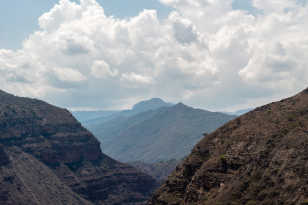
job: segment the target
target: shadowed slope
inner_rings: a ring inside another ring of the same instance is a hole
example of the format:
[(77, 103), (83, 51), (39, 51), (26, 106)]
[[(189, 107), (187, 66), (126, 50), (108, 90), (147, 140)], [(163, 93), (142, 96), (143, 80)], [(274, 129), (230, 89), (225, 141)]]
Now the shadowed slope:
[[(103, 154), (100, 149), (100, 145), (93, 135), (81, 126), (67, 110), (58, 108), (38, 100), (16, 97), (1, 91), (0, 97), (0, 183), (6, 186), (1, 186), (0, 195), (1, 204), (88, 204), (87, 200), (97, 204), (137, 204), (142, 202), (148, 197), (155, 185), (154, 179), (137, 171), (132, 167), (120, 163)], [(54, 203), (49, 202), (55, 197)]]

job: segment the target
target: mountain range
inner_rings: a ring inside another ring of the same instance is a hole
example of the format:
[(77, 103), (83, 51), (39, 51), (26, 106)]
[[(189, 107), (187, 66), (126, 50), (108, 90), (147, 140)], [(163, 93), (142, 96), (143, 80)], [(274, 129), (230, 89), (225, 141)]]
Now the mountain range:
[(93, 111), (72, 111), (72, 113), (76, 119), (85, 125), (94, 126), (94, 125), (98, 125), (110, 120), (114, 119), (118, 117), (129, 117), (146, 111), (153, 110), (163, 107), (169, 107), (173, 105), (172, 103), (168, 103), (159, 98), (151, 98), (153, 99), (141, 101), (135, 104), (132, 108), (133, 109), (121, 110), (117, 110), (107, 111), (103, 110)]
[(0, 91), (0, 204), (17, 204), (24, 205), (35, 204), (39, 205), (52, 204), (96, 204), (113, 205), (128, 204), (135, 205), (144, 203), (156, 186), (156, 181), (151, 177), (130, 166), (116, 161), (101, 152), (99, 141), (74, 118), (69, 111), (51, 105), (39, 100), (19, 97)]
[(124, 111), (116, 113), (115, 116), (109, 118), (109, 120), (101, 120), (101, 118), (83, 123), (89, 130), (95, 134), (102, 143), (101, 146), (105, 153), (122, 162), (134, 162), (139, 161), (147, 163), (155, 163), (161, 161), (167, 161), (173, 159), (179, 160), (187, 156), (193, 147), (202, 137), (204, 133), (208, 133), (213, 131), (222, 125), (235, 117), (235, 116), (198, 109), (193, 108), (180, 103), (173, 105), (165, 102), (156, 98), (148, 101), (144, 101), (135, 105), (132, 110)]
[[(8, 205), (15, 204), (26, 205), (30, 204), (45, 205), (49, 204), (104, 205), (169, 205), (274, 205), (278, 204), (287, 205), (308, 205), (308, 200), (308, 88), (295, 96), (257, 108), (228, 122), (219, 128), (208, 134), (204, 133), (203, 139), (194, 146), (190, 154), (182, 160), (159, 161), (141, 166), (139, 161), (133, 165), (148, 172), (152, 172), (159, 177), (167, 174), (160, 169), (154, 170), (161, 166), (171, 168), (177, 166), (150, 199), (151, 192), (157, 187), (157, 182), (151, 177), (128, 165), (119, 162), (102, 153), (98, 140), (76, 120), (68, 110), (59, 108), (39, 100), (19, 97), (0, 91), (0, 204)], [(137, 117), (138, 120), (131, 122), (158, 122), (151, 119), (160, 119), (161, 126), (173, 122), (178, 126), (170, 126), (171, 130), (186, 128), (184, 124), (176, 124), (183, 121), (183, 115), (191, 123), (197, 115), (192, 110), (199, 113), (205, 112), (216, 119), (224, 114), (194, 109), (180, 103), (172, 106), (163, 107), (133, 115), (125, 118), (130, 119)], [(140, 118), (136, 116), (146, 113), (150, 118)], [(173, 146), (179, 146), (175, 142)], [(151, 129), (151, 125), (146, 128)]]
[(195, 146), (191, 153), (174, 171), (156, 192), (148, 204), (153, 205), (230, 205), (304, 205), (308, 204), (308, 88), (300, 93), (292, 97), (260, 107), (231, 121), (205, 137)]

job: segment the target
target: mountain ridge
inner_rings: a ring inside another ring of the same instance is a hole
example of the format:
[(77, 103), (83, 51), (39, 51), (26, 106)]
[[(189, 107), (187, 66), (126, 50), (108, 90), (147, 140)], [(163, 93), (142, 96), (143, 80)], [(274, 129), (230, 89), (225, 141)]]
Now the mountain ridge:
[[(0, 91), (0, 185), (0, 204), (7, 204), (93, 204), (139, 204), (144, 202), (156, 185), (155, 179), (138, 171), (129, 165), (119, 163), (101, 152), (99, 141), (75, 119), (68, 110), (53, 106), (40, 100), (19, 97)], [(124, 193), (118, 195), (119, 191)]]
[(166, 182), (156, 192), (148, 204), (153, 205), (181, 205), (188, 204), (193, 205), (222, 204), (226, 205), (247, 204), (259, 204), (269, 205), (273, 204), (300, 205), (306, 204), (308, 199), (308, 151), (308, 88), (295, 96), (257, 108), (250, 112), (231, 121), (202, 139), (194, 148), (189, 156), (176, 169), (168, 178)]
[(135, 104), (131, 109), (123, 110), (103, 111), (105, 110), (95, 111), (74, 111), (72, 112), (75, 117), (81, 122), (86, 125), (91, 124), (98, 124), (106, 122), (106, 121), (114, 119), (118, 117), (127, 117), (131, 116), (144, 112), (157, 109), (163, 107), (168, 107), (173, 105), (172, 103), (168, 103), (163, 100), (159, 98), (152, 98), (148, 100), (141, 101)]
[(172, 103), (168, 103), (163, 100), (160, 98), (151, 98), (151, 99), (143, 101), (140, 102), (135, 104), (132, 108), (132, 110), (137, 110), (135, 111), (142, 112), (152, 110), (154, 110), (163, 107), (169, 107), (173, 105)]
[(92, 126), (86, 125), (102, 142), (102, 147), (106, 153), (120, 161), (127, 162), (140, 161), (150, 163), (160, 161), (167, 161), (171, 159), (181, 159), (189, 153), (194, 144), (200, 140), (205, 132), (210, 132), (226, 122), (234, 118), (234, 116), (199, 109), (195, 109), (181, 103), (168, 107), (162, 107), (155, 110), (151, 110), (127, 117), (122, 116), (102, 124)]

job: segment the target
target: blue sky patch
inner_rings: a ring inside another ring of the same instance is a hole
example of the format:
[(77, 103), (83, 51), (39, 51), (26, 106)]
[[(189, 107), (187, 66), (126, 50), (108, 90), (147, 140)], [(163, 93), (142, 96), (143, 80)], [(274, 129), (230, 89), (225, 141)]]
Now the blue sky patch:
[[(9, 49), (17, 49), (22, 47), (22, 41), (26, 39), (33, 31), (38, 29), (38, 18), (44, 13), (50, 10), (59, 0), (10, 0), (1, 2), (0, 13), (1, 13), (0, 24), (0, 48)], [(111, 15), (120, 18), (126, 18), (134, 16), (141, 12), (145, 9), (153, 9), (157, 10), (159, 18), (163, 18), (167, 17), (171, 9), (162, 4), (157, 0), (131, 0), (127, 1), (119, 0), (97, 0), (103, 7), (107, 15)], [(76, 2), (79, 2), (79, 0), (72, 0)]]

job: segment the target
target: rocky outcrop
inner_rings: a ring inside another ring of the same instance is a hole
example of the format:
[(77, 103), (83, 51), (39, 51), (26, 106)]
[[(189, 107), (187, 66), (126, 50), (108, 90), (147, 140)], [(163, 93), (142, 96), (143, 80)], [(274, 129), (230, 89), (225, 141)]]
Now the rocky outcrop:
[(10, 147), (6, 149), (7, 154), (10, 158), (10, 164), (0, 168), (0, 204), (32, 204), (36, 205), (45, 204), (74, 204), (90, 205), (92, 203), (84, 199), (70, 189), (67, 185), (63, 183), (51, 169), (32, 156), (24, 152), (17, 147)]
[(190, 156), (185, 159), (183, 164), (179, 165), (173, 173), (154, 195), (149, 204), (154, 205), (209, 205), (220, 204), (225, 205), (251, 205), (255, 204), (262, 205), (274, 205), (278, 204), (289, 205), (299, 205), (308, 204), (308, 94), (307, 89), (293, 97), (261, 107), (228, 123), (219, 129), (207, 136), (195, 146)]
[[(1, 91), (0, 96), (0, 198), (1, 204), (125, 204), (138, 204), (145, 201), (155, 186), (154, 179), (127, 165), (118, 162), (103, 154), (100, 149), (100, 145), (96, 138), (76, 121), (67, 110), (58, 108), (38, 100), (17, 97)], [(52, 203), (53, 198), (58, 200)]]

